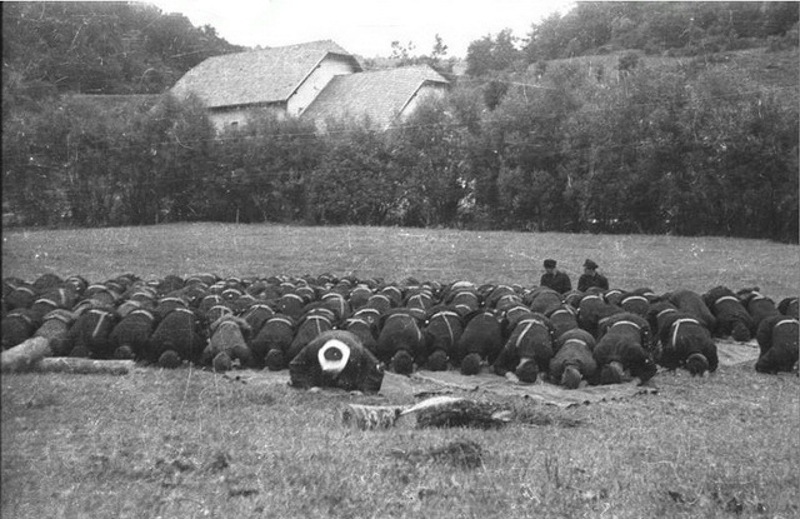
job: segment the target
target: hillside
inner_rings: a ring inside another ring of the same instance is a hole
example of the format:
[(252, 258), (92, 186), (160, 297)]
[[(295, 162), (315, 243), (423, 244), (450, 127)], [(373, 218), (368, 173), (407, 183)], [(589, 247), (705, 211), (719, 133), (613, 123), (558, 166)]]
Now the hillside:
[(624, 49), (638, 49), (650, 55), (663, 54), (679, 56), (694, 56), (770, 45), (776, 48), (797, 46), (797, 34), (800, 11), (797, 2), (580, 2), (563, 17), (555, 14), (538, 24), (534, 24), (523, 52), (528, 62), (602, 53)]
[(213, 26), (194, 27), (185, 15), (164, 13), (154, 5), (134, 2), (4, 2), (2, 6), (3, 49), (3, 97), (5, 106), (67, 92), (90, 94), (149, 94), (162, 93), (187, 71), (207, 57), (242, 50), (217, 35)]
[[(716, 53), (706, 55), (690, 57), (653, 56), (633, 51), (621, 51), (600, 55), (590, 55), (571, 58), (550, 60), (546, 61), (546, 67), (576, 66), (590, 73), (601, 69), (615, 77), (620, 65), (620, 59), (632, 53), (638, 56), (638, 67), (667, 70), (684, 68), (699, 71), (716, 67), (728, 69), (734, 69), (744, 72), (746, 76), (759, 84), (776, 88), (792, 88), (796, 92), (800, 79), (800, 53), (797, 48), (773, 52), (764, 47)], [(536, 75), (537, 64), (531, 64), (525, 76), (530, 79)]]
[[(551, 18), (534, 27), (524, 48), (518, 49), (509, 31), (473, 42), (465, 63), (425, 55), (360, 58), (366, 69), (388, 68), (418, 62), (438, 64), (443, 71), (457, 75), (465, 69), (472, 77), (509, 74), (542, 64), (587, 63), (594, 74), (600, 66), (606, 73), (617, 70), (619, 58), (631, 52), (639, 53), (642, 66), (711, 64), (751, 69), (757, 81), (778, 86), (794, 86), (797, 82), (796, 35), (797, 3), (779, 2), (759, 6), (750, 4), (676, 3), (667, 6), (622, 2), (582, 2), (563, 17)], [(3, 90), (5, 105), (67, 92), (90, 94), (159, 94), (171, 87), (185, 72), (208, 57), (243, 50), (218, 36), (213, 26), (195, 27), (183, 14), (166, 14), (153, 5), (137, 2), (8, 2), (3, 3)], [(764, 52), (767, 46), (795, 49), (794, 54)], [(692, 37), (682, 41), (687, 23), (692, 25)], [(711, 52), (748, 47), (745, 51)], [(581, 56), (568, 59), (551, 59), (564, 55)]]
[[(301, 222), (311, 224), (398, 225), (575, 232), (739, 236), (797, 242), (797, 202), (798, 55), (795, 26), (780, 36), (765, 32), (748, 37), (746, 46), (731, 36), (725, 49), (700, 54), (687, 49), (652, 50), (634, 46), (590, 46), (584, 56), (567, 60), (527, 59), (507, 32), (478, 42), (486, 47), (483, 73), (473, 71), (453, 81), (450, 96), (421, 110), (394, 132), (374, 132), (365, 124), (342, 125), (343, 131), (321, 136), (298, 121), (261, 120), (218, 138), (201, 103), (161, 96), (183, 72), (207, 56), (233, 51), (209, 26), (196, 29), (181, 15), (163, 16), (156, 8), (133, 4), (4, 4), (3, 145), (3, 207), (20, 225), (75, 226), (135, 225), (182, 221)], [(132, 100), (132, 110), (117, 103), (132, 94), (157, 96)], [(433, 56), (400, 57), (411, 60), (436, 60)]]
[(510, 75), (511, 81), (529, 85), (543, 84), (546, 80), (543, 70), (568, 69), (576, 70), (591, 83), (598, 85), (618, 83), (624, 75), (621, 71), (625, 59), (633, 59), (633, 67), (639, 70), (649, 70), (663, 73), (680, 71), (688, 83), (707, 73), (735, 78), (746, 91), (762, 90), (776, 92), (782, 103), (797, 105), (800, 101), (800, 52), (797, 48), (775, 51), (764, 47), (735, 51), (723, 52), (691, 57), (651, 56), (635, 51), (622, 51), (599, 55), (590, 55), (571, 58), (550, 60), (530, 65), (524, 72)]

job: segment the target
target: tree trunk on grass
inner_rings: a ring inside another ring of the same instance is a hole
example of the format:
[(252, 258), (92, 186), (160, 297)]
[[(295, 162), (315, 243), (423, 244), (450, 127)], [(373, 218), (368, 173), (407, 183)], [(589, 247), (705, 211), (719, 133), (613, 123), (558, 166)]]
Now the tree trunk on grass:
[(511, 413), (494, 404), (453, 397), (441, 396), (427, 399), (411, 407), (390, 406), (349, 405), (342, 411), (342, 421), (345, 426), (350, 426), (363, 430), (386, 429), (393, 427), (399, 420), (403, 421), (404, 417), (414, 416), (416, 428), (435, 427), (471, 427), (487, 429), (503, 426), (511, 420)]
[(434, 427), (469, 427), (486, 429), (502, 427), (510, 420), (509, 413), (503, 411), (493, 404), (465, 399), (457, 400), (427, 407), (416, 412), (417, 416), (417, 428)]
[(29, 339), (14, 347), (4, 351), (0, 355), (0, 365), (2, 372), (7, 373), (30, 371), (37, 362), (41, 360), (46, 356), (52, 354), (49, 344), (49, 339), (42, 337), (36, 337)]

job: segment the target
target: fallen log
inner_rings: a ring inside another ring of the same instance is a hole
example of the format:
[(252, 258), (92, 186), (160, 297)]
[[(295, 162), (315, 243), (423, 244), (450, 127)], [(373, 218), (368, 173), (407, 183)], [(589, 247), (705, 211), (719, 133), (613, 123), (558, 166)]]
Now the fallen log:
[(343, 409), (341, 417), (343, 425), (363, 430), (386, 429), (393, 427), (405, 407), (399, 406), (377, 406), (350, 404)]
[(122, 375), (127, 374), (135, 369), (135, 362), (132, 360), (96, 360), (84, 358), (68, 357), (49, 357), (42, 359), (33, 366), (34, 371), (38, 372), (55, 373), (94, 374), (103, 374)]
[(38, 361), (42, 360), (46, 356), (52, 354), (48, 339), (43, 337), (35, 337), (26, 340), (20, 344), (2, 352), (0, 355), (0, 370), (5, 373), (14, 373), (30, 371)]
[(511, 413), (493, 404), (455, 397), (437, 396), (423, 401), (412, 406), (378, 406), (351, 404), (345, 407), (341, 416), (343, 425), (363, 430), (386, 429), (393, 427), (400, 422), (415, 423), (415, 428), (436, 427), (462, 427), (493, 428), (503, 426), (511, 420)]
[(455, 401), (427, 407), (417, 411), (417, 428), (432, 427), (469, 427), (487, 429), (498, 428), (509, 422), (511, 418), (511, 412), (500, 408), (494, 404), (466, 399), (456, 399)]

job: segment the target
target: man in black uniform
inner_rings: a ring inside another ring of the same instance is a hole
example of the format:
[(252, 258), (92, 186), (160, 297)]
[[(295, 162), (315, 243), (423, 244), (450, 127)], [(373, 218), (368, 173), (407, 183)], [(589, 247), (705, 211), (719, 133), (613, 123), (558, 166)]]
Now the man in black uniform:
[(540, 285), (551, 288), (560, 294), (564, 294), (572, 289), (569, 276), (565, 273), (560, 271), (556, 268), (557, 262), (552, 259), (546, 259), (544, 262), (544, 266), (546, 273), (541, 276)]
[(584, 274), (579, 279), (578, 290), (584, 292), (592, 287), (597, 287), (603, 290), (608, 290), (609, 286), (607, 278), (601, 274), (597, 272), (598, 266), (594, 261), (587, 259), (584, 264)]
[(376, 393), (380, 390), (384, 374), (384, 369), (375, 356), (364, 347), (358, 337), (351, 332), (343, 330), (330, 330), (319, 335), (305, 346), (300, 351), (289, 364), (290, 380), (292, 386), (307, 389), (313, 387), (331, 387), (366, 393)]

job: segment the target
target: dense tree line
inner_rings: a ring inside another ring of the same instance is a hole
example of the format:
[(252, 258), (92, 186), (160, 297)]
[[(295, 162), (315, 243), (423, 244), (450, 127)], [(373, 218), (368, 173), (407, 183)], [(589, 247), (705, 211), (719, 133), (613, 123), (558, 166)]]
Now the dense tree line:
[(18, 103), (66, 92), (101, 94), (134, 94), (161, 93), (169, 88), (188, 70), (208, 57), (241, 50), (219, 37), (212, 26), (197, 28), (182, 14), (163, 14), (156, 6), (133, 2), (4, 2), (2, 6), (3, 74), (3, 103)]
[(798, 20), (800, 16), (800, 7), (797, 2), (580, 2), (564, 16), (555, 13), (539, 23), (532, 24), (530, 33), (519, 37), (507, 29), (494, 36), (489, 35), (471, 43), (466, 57), (468, 73), (479, 76), (495, 72), (523, 68), (530, 64), (552, 60), (635, 49), (651, 55), (664, 54), (671, 56), (693, 56), (769, 45), (774, 48), (796, 47), (798, 43)]
[(579, 232), (628, 232), (757, 237), (796, 242), (798, 238), (798, 110), (796, 89), (764, 88), (733, 67), (650, 68), (639, 64), (612, 81), (601, 81), (578, 65), (549, 66), (536, 84), (505, 83), (505, 92), (486, 104), (491, 84), (460, 83), (446, 100), (425, 105), (400, 127), (380, 132), (367, 121), (329, 121), (325, 135), (303, 120), (281, 121), (265, 116), (239, 129), (216, 135), (199, 102), (163, 96), (154, 104), (141, 101), (109, 108), (86, 96), (67, 96), (42, 104), (38, 112), (3, 120), (4, 207), (33, 225), (134, 225), (170, 221), (213, 220), (251, 222), (431, 226)]
[[(649, 49), (635, 34), (663, 35), (657, 47), (693, 52), (684, 41), (664, 42), (690, 19), (708, 34), (727, 34), (731, 39), (775, 37), (770, 48), (779, 50), (797, 28), (797, 3), (581, 3), (564, 18), (554, 17), (533, 28), (533, 36), (522, 51), (509, 30), (470, 45), (470, 78), (460, 79), (446, 100), (425, 105), (401, 126), (382, 132), (363, 120), (328, 121), (325, 135), (303, 120), (277, 120), (266, 115), (239, 129), (217, 135), (197, 99), (178, 100), (168, 96), (85, 96), (76, 92), (115, 94), (162, 93), (181, 73), (208, 56), (234, 50), (209, 27), (195, 30), (185, 18), (136, 3), (3, 3), (3, 220), (28, 225), (135, 225), (194, 220), (428, 226), (582, 232), (625, 232), (725, 235), (798, 242), (798, 85), (777, 88), (753, 79), (746, 70), (725, 65), (724, 55), (705, 54), (673, 67), (646, 65), (638, 52), (622, 54), (613, 70), (543, 60), (555, 56), (542, 49), (597, 51), (619, 45)], [(438, 38), (430, 57), (439, 64), (447, 46)], [(666, 26), (673, 19), (673, 30), (640, 31), (639, 25)], [(796, 62), (797, 50), (785, 51)], [(399, 43), (396, 52), (409, 54)]]

